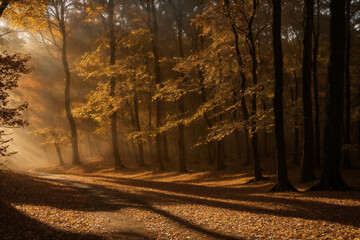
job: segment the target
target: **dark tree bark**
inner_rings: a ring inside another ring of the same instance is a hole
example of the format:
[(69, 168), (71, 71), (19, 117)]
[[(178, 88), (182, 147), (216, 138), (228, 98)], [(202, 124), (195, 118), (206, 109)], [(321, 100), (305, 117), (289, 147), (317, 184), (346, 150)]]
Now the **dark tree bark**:
[[(172, 1), (169, 2), (171, 3), (173, 10), (174, 16), (176, 20), (177, 29), (178, 53), (180, 58), (184, 58), (183, 39), (183, 4), (181, 0), (176, 0), (177, 4), (176, 4)], [(185, 137), (184, 128), (185, 128), (184, 124), (180, 123), (178, 127), (179, 133), (178, 146), (179, 156), (179, 160), (178, 171), (181, 172), (188, 172), (186, 165), (186, 154)], [(183, 94), (179, 99), (178, 103), (178, 107), (181, 115), (184, 115), (185, 111), (185, 97)], [(185, 76), (182, 74), (179, 75), (182, 79)]]
[[(114, 14), (114, 0), (109, 0), (109, 29), (110, 51), (110, 64), (111, 66), (115, 64), (116, 60), (116, 44), (115, 35)], [(115, 168), (117, 169), (121, 169), (125, 168), (121, 161), (118, 147), (117, 126), (117, 111), (116, 111), (110, 115), (111, 120), (111, 125), (112, 145), (113, 155), (115, 163)], [(116, 80), (114, 76), (113, 75), (110, 79), (110, 97), (114, 97), (115, 95)]]
[[(249, 51), (252, 62), (252, 78), (254, 88), (257, 84), (257, 69), (258, 65), (257, 58), (255, 41), (253, 33), (253, 29), (252, 29), (258, 3), (256, 0), (253, 0), (253, 9), (252, 14), (248, 22), (248, 32), (247, 36), (248, 44)], [(251, 135), (252, 145), (254, 160), (254, 169), (255, 181), (259, 181), (264, 179), (261, 170), (259, 153), (258, 148), (258, 138), (256, 128), (256, 121), (253, 119), (251, 121)], [(252, 113), (251, 111), (252, 118), (256, 117), (257, 111), (257, 96), (255, 90), (252, 94)]]
[(294, 112), (294, 153), (292, 164), (297, 165), (301, 164), (300, 163), (299, 152), (299, 130), (298, 111), (298, 95), (299, 91), (298, 80), (295, 70), (294, 73), (295, 87), (295, 91), (293, 88), (291, 89), (293, 102)]
[(4, 11), (7, 7), (9, 4), (10, 0), (2, 0), (0, 6), (0, 17), (1, 17)]
[[(351, 128), (351, 94), (350, 89), (351, 91), (350, 85), (351, 87), (350, 76), (350, 68), (351, 46), (351, 32), (350, 19), (351, 0), (346, 0), (346, 46), (345, 69), (345, 94), (346, 92), (345, 101), (345, 121), (344, 144), (348, 145), (350, 144)], [(344, 149), (343, 160), (343, 167), (348, 169), (352, 167), (350, 159), (350, 153), (348, 148), (347, 147)]]
[[(247, 126), (249, 119), (249, 114), (245, 98), (244, 93), (246, 89), (246, 76), (244, 70), (244, 64), (241, 53), (239, 45), (239, 34), (236, 28), (236, 24), (233, 19), (231, 15), (230, 6), (229, 0), (224, 0), (225, 8), (226, 6), (225, 13), (226, 17), (230, 20), (231, 24), (231, 29), (233, 33), (234, 39), (234, 45), (236, 53), (236, 59), (239, 66), (241, 78), (240, 86), (241, 92), (240, 100), (241, 102), (241, 108), (243, 113), (243, 117), (246, 124)], [(245, 164), (246, 165), (250, 164), (250, 148), (248, 138), (248, 127), (245, 128), (247, 156), (247, 160)]]
[(319, 167), (320, 165), (320, 147), (321, 149), (320, 140), (320, 121), (319, 112), (320, 114), (319, 106), (318, 85), (318, 70), (317, 72), (318, 64), (318, 56), (317, 58), (319, 45), (320, 23), (320, 0), (316, 0), (317, 12), (317, 20), (316, 29), (314, 26), (313, 31), (314, 44), (313, 53), (313, 77), (314, 93), (315, 115), (315, 126), (314, 147), (314, 162), (315, 166)]
[(326, 121), (324, 141), (324, 146), (325, 150), (324, 155), (324, 160), (321, 179), (319, 183), (312, 188), (312, 190), (347, 190), (349, 188), (343, 180), (341, 173), (341, 169), (340, 165), (341, 161), (342, 134), (342, 130), (341, 128), (344, 110), (344, 95), (343, 91), (344, 83), (344, 73), (345, 41), (345, 0), (331, 0), (330, 3), (330, 56), (328, 68), (328, 74), (327, 78), (329, 87), (327, 96), (326, 111)]
[[(198, 66), (199, 71), (198, 72), (200, 80), (200, 84), (201, 88), (200, 91), (201, 101), (203, 104), (207, 102), (206, 92), (205, 90), (204, 79), (202, 71), (201, 71)], [(205, 145), (207, 145), (208, 159), (208, 164), (210, 165), (214, 162), (212, 154), (212, 143), (209, 143)], [(208, 128), (212, 127), (212, 124), (206, 113), (204, 113), (204, 117), (205, 123), (206, 123)]]
[(275, 124), (276, 146), (277, 168), (277, 181), (276, 185), (272, 189), (272, 191), (292, 191), (296, 190), (291, 184), (288, 179), (286, 155), (285, 151), (284, 132), (283, 107), (283, 59), (281, 37), (281, 0), (272, 0), (273, 6), (273, 24), (272, 28), (273, 38), (274, 63), (275, 71), (275, 92), (273, 101), (274, 105)]
[[(269, 151), (268, 140), (268, 134), (265, 128), (263, 135), (264, 143), (263, 142), (264, 151), (263, 149), (264, 155), (265, 159), (266, 158), (270, 157)], [(267, 109), (267, 108), (265, 99), (262, 100), (263, 106), (263, 108), (266, 113)]]
[(304, 37), (303, 60), (302, 74), (303, 86), (303, 110), (304, 132), (304, 137), (303, 154), (301, 174), (301, 181), (304, 182), (312, 181), (315, 179), (313, 171), (314, 159), (313, 132), (312, 109), (311, 84), (312, 76), (312, 41), (313, 19), (313, 8), (314, 3), (313, 0), (305, 0), (305, 28)]
[(61, 3), (60, 14), (60, 20), (59, 25), (62, 37), (62, 61), (66, 77), (65, 80), (65, 104), (66, 114), (70, 127), (71, 134), (72, 154), (72, 164), (75, 165), (81, 164), (79, 156), (78, 143), (78, 138), (76, 126), (74, 118), (71, 112), (71, 100), (70, 96), (71, 82), (71, 76), (67, 56), (67, 33), (65, 25), (65, 8), (64, 3)]
[(58, 156), (59, 162), (60, 165), (63, 166), (65, 165), (63, 159), (61, 151), (59, 144), (55, 144), (56, 151)]
[[(158, 25), (157, 18), (156, 7), (153, 0), (148, 0), (149, 19), (152, 20), (152, 49), (154, 57), (155, 84), (162, 84), (162, 75), (160, 65), (160, 60), (158, 46)], [(165, 169), (163, 162), (162, 149), (162, 139), (161, 134), (157, 132), (155, 137), (156, 143), (156, 158), (158, 165), (159, 171), (164, 171)], [(156, 117), (156, 125), (157, 131), (161, 127), (162, 121), (162, 105), (160, 99), (156, 99), (155, 105)]]
[[(135, 90), (134, 95), (134, 115), (136, 127), (136, 131), (140, 132), (141, 130), (139, 115), (139, 102), (137, 93)], [(147, 167), (144, 160), (144, 155), (143, 144), (142, 139), (140, 139), (137, 144), (138, 150), (138, 167), (141, 168), (145, 168)]]

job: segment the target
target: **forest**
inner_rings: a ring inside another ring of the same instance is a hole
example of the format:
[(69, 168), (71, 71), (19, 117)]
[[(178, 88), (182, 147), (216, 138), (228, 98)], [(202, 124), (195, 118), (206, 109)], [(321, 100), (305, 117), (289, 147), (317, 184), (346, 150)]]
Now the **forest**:
[(360, 0), (32, 0), (0, 0), (0, 239), (357, 239), (360, 235), (360, 155)]

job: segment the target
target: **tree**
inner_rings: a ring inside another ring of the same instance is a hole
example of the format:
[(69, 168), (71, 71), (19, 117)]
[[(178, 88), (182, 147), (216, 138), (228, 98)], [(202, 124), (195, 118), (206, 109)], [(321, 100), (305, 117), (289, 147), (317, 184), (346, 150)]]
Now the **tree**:
[(62, 156), (61, 149), (61, 145), (69, 140), (69, 136), (67, 135), (65, 131), (59, 128), (42, 128), (44, 129), (39, 129), (29, 133), (32, 135), (41, 137), (45, 138), (41, 145), (54, 145), (55, 148), (58, 156), (60, 166), (64, 166), (65, 164)]
[[(10, 96), (11, 91), (18, 87), (18, 81), (20, 77), (24, 74), (30, 73), (31, 69), (26, 65), (30, 58), (29, 56), (22, 56), (18, 53), (11, 55), (6, 52), (0, 53), (0, 126), (3, 128), (17, 128), (25, 126), (29, 123), (26, 120), (22, 119), (22, 112), (28, 107), (28, 103), (17, 104), (10, 100), (11, 94)], [(10, 156), (14, 154), (14, 152), (8, 152), (9, 142), (13, 139), (4, 139), (3, 137), (8, 135), (4, 130), (0, 130), (0, 156)]]
[(312, 187), (312, 190), (346, 190), (350, 188), (344, 181), (342, 177), (340, 164), (341, 162), (342, 130), (341, 125), (342, 127), (344, 108), (343, 110), (344, 96), (343, 90), (344, 84), (344, 77), (345, 41), (345, 1), (341, 0), (330, 0), (330, 56), (328, 68), (327, 78), (329, 89), (328, 89), (326, 105), (326, 122), (324, 140), (324, 148), (325, 148), (321, 179), (319, 183)]
[[(184, 15), (183, 8), (184, 2), (181, 0), (176, 0), (176, 2), (169, 0), (169, 4), (171, 5), (177, 28), (178, 53), (180, 58), (184, 58), (184, 54), (183, 33), (183, 13)], [(180, 123), (178, 127), (179, 131), (178, 147), (179, 155), (179, 161), (178, 172), (188, 172), (186, 165), (186, 150), (185, 141), (184, 124)], [(181, 95), (178, 101), (178, 107), (181, 115), (185, 115), (185, 95)], [(184, 78), (184, 74), (180, 74), (180, 78)], [(181, 84), (180, 87), (181, 88), (183, 84)]]
[[(116, 43), (115, 34), (114, 11), (114, 0), (109, 0), (108, 5), (108, 15), (109, 33), (110, 55), (110, 66), (111, 66), (115, 65), (116, 57)], [(115, 167), (116, 169), (120, 169), (124, 168), (124, 166), (121, 161), (118, 148), (117, 125), (117, 111), (113, 111), (113, 112), (110, 117), (111, 119), (111, 128), (112, 144), (113, 154), (115, 162)], [(114, 98), (115, 94), (116, 82), (115, 76), (111, 76), (110, 81), (110, 97)]]
[(347, 145), (344, 150), (343, 159), (343, 168), (350, 168), (352, 167), (350, 159), (350, 154), (349, 150), (348, 145), (350, 145), (351, 131), (351, 91), (350, 93), (351, 87), (350, 71), (351, 49), (351, 11), (350, 13), (351, 5), (351, 0), (346, 0), (346, 37), (346, 41), (345, 74), (345, 125), (344, 140), (344, 144)]
[(84, 17), (75, 10), (81, 5), (79, 2), (71, 0), (60, 0), (58, 1), (24, 1), (14, 2), (12, 5), (12, 11), (8, 17), (10, 21), (15, 27), (24, 28), (31, 32), (37, 31), (42, 43), (47, 47), (55, 47), (60, 53), (65, 76), (64, 103), (66, 115), (70, 128), (71, 133), (72, 155), (72, 163), (75, 165), (80, 164), (78, 144), (78, 135), (75, 120), (71, 110), (71, 94), (70, 96), (72, 79), (68, 57), (68, 41), (70, 33), (74, 28)]
[[(154, 62), (155, 82), (158, 86), (162, 84), (162, 74), (160, 66), (160, 59), (158, 45), (158, 36), (159, 32), (157, 16), (157, 11), (156, 6), (153, 0), (147, 0), (148, 22), (152, 25), (151, 29), (152, 39), (152, 50), (154, 57)], [(156, 159), (158, 163), (158, 167), (161, 172), (165, 169), (163, 162), (162, 149), (162, 139), (161, 135), (158, 130), (155, 137), (156, 143)], [(155, 105), (156, 111), (156, 126), (157, 130), (161, 127), (162, 123), (162, 109), (163, 107), (160, 99), (156, 99)]]
[(305, 0), (305, 28), (304, 37), (303, 60), (302, 76), (303, 88), (303, 110), (304, 132), (303, 157), (301, 175), (301, 181), (306, 182), (311, 181), (315, 179), (313, 172), (314, 151), (313, 150), (313, 132), (312, 109), (311, 85), (312, 61), (312, 43), (313, 21), (313, 7), (314, 3), (313, 0)]
[(273, 43), (274, 57), (275, 79), (275, 93), (273, 101), (274, 105), (275, 124), (276, 146), (277, 170), (277, 181), (276, 185), (272, 189), (272, 191), (292, 191), (296, 190), (291, 184), (288, 179), (286, 155), (285, 150), (284, 131), (283, 108), (283, 59), (281, 37), (281, 0), (272, 0), (273, 8)]
[(320, 0), (316, 0), (317, 19), (316, 24), (316, 28), (314, 23), (313, 34), (314, 43), (313, 52), (313, 76), (314, 94), (315, 116), (315, 123), (314, 128), (315, 126), (314, 145), (314, 163), (318, 168), (320, 165), (320, 151), (321, 153), (320, 144), (320, 116), (319, 101), (318, 78), (318, 54), (319, 46), (320, 24)]

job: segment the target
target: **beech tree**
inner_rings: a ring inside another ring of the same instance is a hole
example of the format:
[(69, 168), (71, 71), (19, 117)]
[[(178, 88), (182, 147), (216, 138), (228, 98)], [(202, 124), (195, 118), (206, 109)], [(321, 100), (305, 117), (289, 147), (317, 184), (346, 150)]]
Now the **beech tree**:
[(345, 11), (345, 1), (341, 0), (330, 0), (330, 12), (331, 16), (330, 21), (330, 56), (328, 68), (328, 74), (327, 79), (329, 88), (326, 105), (326, 119), (324, 147), (325, 147), (323, 168), (320, 182), (311, 189), (316, 190), (345, 190), (349, 188), (342, 178), (341, 171), (341, 160), (342, 154), (341, 150), (342, 146), (342, 128), (338, 126), (342, 126), (344, 109), (343, 105), (344, 101), (344, 93), (343, 89), (344, 85), (345, 53)]
[(272, 28), (273, 36), (274, 63), (275, 73), (275, 92), (273, 101), (274, 105), (275, 124), (276, 146), (277, 172), (277, 182), (271, 191), (291, 191), (295, 190), (288, 179), (287, 169), (287, 165), (284, 135), (283, 105), (283, 59), (281, 37), (281, 8), (282, 0), (272, 0), (273, 8), (273, 24)]

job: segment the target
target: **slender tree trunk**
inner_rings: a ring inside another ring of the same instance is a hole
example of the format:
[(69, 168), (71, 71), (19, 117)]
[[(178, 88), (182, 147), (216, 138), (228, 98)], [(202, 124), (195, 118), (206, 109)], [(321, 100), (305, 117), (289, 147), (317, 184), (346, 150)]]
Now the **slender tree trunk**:
[(91, 139), (89, 131), (87, 133), (87, 137), (89, 149), (90, 151), (90, 155), (93, 156), (95, 155), (94, 149)]
[[(345, 94), (346, 92), (345, 101), (345, 107), (346, 105), (345, 112), (345, 129), (344, 144), (348, 145), (350, 144), (351, 128), (351, 94), (350, 89), (351, 91), (350, 84), (350, 68), (351, 46), (351, 33), (350, 18), (351, 0), (346, 0), (346, 47), (345, 70)], [(343, 161), (343, 167), (348, 169), (352, 167), (350, 159), (350, 154), (349, 150), (346, 146), (344, 150)]]
[(59, 163), (62, 167), (63, 166), (65, 165), (63, 159), (60, 147), (58, 144), (55, 144), (56, 151), (59, 159)]
[(225, 169), (226, 167), (224, 163), (224, 147), (223, 140), (219, 140), (221, 141), (217, 141), (217, 149), (216, 166), (216, 171), (220, 171)]
[[(155, 83), (157, 84), (161, 84), (162, 82), (162, 76), (160, 66), (160, 60), (158, 48), (158, 25), (157, 18), (156, 7), (154, 3), (154, 0), (148, 0), (149, 4), (148, 5), (150, 9), (151, 13), (149, 13), (149, 16), (152, 20), (152, 49), (154, 57), (155, 75)], [(162, 139), (161, 135), (158, 131), (155, 138), (156, 142), (156, 158), (158, 165), (158, 167), (160, 171), (164, 171), (165, 170), (163, 162), (162, 149)], [(161, 126), (162, 122), (162, 106), (161, 101), (160, 99), (156, 99), (155, 105), (156, 111), (156, 126), (157, 132)]]
[(283, 105), (283, 59), (281, 37), (281, 0), (272, 0), (273, 6), (273, 26), (272, 30), (273, 36), (274, 63), (275, 71), (275, 93), (273, 101), (274, 103), (275, 127), (276, 143), (277, 172), (277, 182), (271, 191), (287, 191), (296, 190), (291, 184), (288, 179), (284, 135)]
[[(268, 143), (268, 134), (265, 128), (263, 135), (264, 143), (263, 142), (264, 151), (263, 149), (264, 155), (265, 158), (269, 158), (270, 157)], [(267, 109), (267, 108), (265, 99), (262, 100), (263, 104), (263, 108), (266, 113)]]
[[(243, 113), (243, 117), (245, 122), (245, 125), (247, 125), (249, 120), (249, 115), (247, 107), (245, 98), (244, 93), (246, 89), (246, 76), (244, 70), (244, 64), (241, 53), (239, 45), (239, 36), (238, 32), (236, 28), (236, 24), (233, 19), (231, 15), (230, 6), (229, 0), (224, 0), (225, 8), (226, 6), (225, 13), (226, 17), (231, 21), (231, 28), (233, 33), (234, 39), (234, 45), (236, 53), (236, 59), (240, 70), (241, 80), (240, 87), (241, 91), (241, 95), (240, 99), (241, 103), (241, 108)], [(250, 162), (250, 148), (248, 140), (248, 127), (245, 127), (246, 142), (247, 156), (247, 160), (245, 164), (247, 166)]]
[(61, 18), (59, 24), (62, 37), (62, 61), (66, 77), (65, 82), (65, 104), (66, 114), (70, 127), (71, 134), (72, 154), (72, 165), (78, 165), (82, 162), (80, 162), (78, 146), (78, 138), (76, 126), (74, 118), (71, 112), (70, 90), (71, 88), (71, 76), (67, 56), (67, 33), (65, 25), (65, 7), (63, 2), (61, 5)]
[(297, 165), (301, 164), (300, 163), (300, 159), (299, 154), (300, 154), (299, 149), (299, 143), (300, 145), (299, 138), (299, 131), (300, 125), (299, 127), (298, 112), (298, 101), (299, 87), (298, 80), (295, 70), (294, 72), (295, 88), (295, 92), (292, 91), (293, 102), (294, 112), (294, 154), (292, 164)]
[[(247, 38), (249, 43), (248, 45), (250, 54), (252, 61), (252, 73), (253, 87), (256, 87), (258, 81), (257, 78), (257, 67), (258, 65), (256, 51), (255, 41), (252, 28), (254, 18), (256, 13), (256, 9), (258, 4), (257, 0), (253, 0), (253, 11), (248, 23), (248, 34)], [(251, 121), (251, 136), (253, 153), (254, 159), (255, 181), (259, 181), (265, 178), (262, 176), (258, 146), (258, 140), (256, 126), (257, 122), (253, 119)], [(251, 114), (254, 119), (257, 112), (257, 96), (255, 90), (252, 95), (252, 110)]]
[(330, 3), (330, 56), (328, 68), (328, 74), (327, 78), (329, 87), (326, 106), (326, 122), (324, 140), (324, 145), (325, 149), (324, 156), (324, 160), (321, 179), (319, 183), (312, 188), (314, 190), (345, 190), (349, 188), (343, 180), (340, 166), (341, 162), (342, 132), (341, 127), (343, 118), (344, 108), (343, 110), (344, 96), (343, 90), (344, 84), (345, 34), (345, 0), (331, 0)]
[[(109, 0), (109, 28), (110, 50), (110, 66), (114, 65), (116, 61), (116, 45), (115, 36), (114, 13), (114, 0)], [(116, 169), (120, 169), (124, 168), (124, 166), (121, 161), (118, 147), (117, 124), (117, 111), (116, 111), (111, 114), (110, 119), (111, 117), (111, 125), (112, 145), (113, 155), (115, 163), (115, 167)], [(110, 79), (110, 97), (112, 98), (116, 97), (115, 96), (116, 79), (113, 75)]]
[[(202, 71), (199, 68), (198, 74), (199, 74), (201, 90), (200, 93), (201, 97), (201, 101), (203, 104), (207, 102), (206, 94), (205, 90), (205, 86), (203, 81), (204, 79)], [(205, 145), (207, 145), (208, 157), (208, 164), (211, 165), (214, 161), (212, 155), (212, 143), (209, 143)], [(212, 125), (212, 124), (206, 113), (204, 113), (204, 119), (209, 129)]]
[[(149, 93), (149, 101), (148, 118), (148, 130), (151, 131), (152, 131), (152, 93)], [(154, 162), (154, 157), (153, 144), (153, 140), (151, 136), (148, 138), (149, 144), (149, 151), (150, 161), (152, 165)]]
[[(134, 95), (134, 114), (136, 127), (136, 131), (140, 132), (141, 130), (139, 115), (139, 102), (137, 93), (135, 90)], [(138, 167), (140, 168), (147, 167), (144, 161), (144, 157), (143, 144), (142, 138), (141, 137), (138, 141), (137, 145), (138, 149)]]
[[(186, 165), (186, 150), (185, 141), (184, 124), (180, 123), (179, 126), (179, 137), (178, 141), (179, 157), (179, 162), (178, 171), (181, 172), (188, 172)], [(177, 39), (178, 37), (178, 46), (179, 56), (180, 58), (184, 58), (183, 42), (183, 7), (181, 1), (182, 0), (178, 0), (178, 11), (176, 15), (175, 13), (175, 17), (177, 14), (177, 18), (176, 23), (177, 21), (178, 34)], [(185, 114), (185, 95), (182, 95), (179, 100), (178, 105), (181, 116)], [(182, 73), (181, 75), (182, 79), (184, 77)]]
[(313, 132), (312, 109), (311, 84), (312, 56), (312, 41), (313, 19), (313, 0), (305, 0), (305, 27), (304, 38), (303, 61), (302, 73), (303, 87), (303, 108), (304, 130), (304, 137), (303, 154), (301, 174), (301, 182), (307, 182), (312, 181), (315, 179), (313, 171), (314, 157), (313, 144)]
[(318, 57), (317, 59), (319, 45), (320, 23), (320, 0), (316, 0), (317, 2), (317, 24), (316, 31), (314, 27), (313, 30), (314, 43), (313, 54), (313, 78), (314, 92), (315, 114), (315, 122), (314, 155), (314, 162), (315, 166), (319, 167), (320, 165), (320, 127), (319, 106), (318, 85), (318, 72), (317, 74)]
[(45, 145), (43, 145), (43, 147), (47, 161), (51, 162), (50, 161), (50, 160), (49, 156), (48, 151)]

